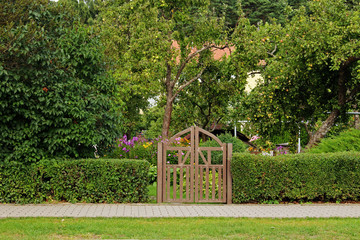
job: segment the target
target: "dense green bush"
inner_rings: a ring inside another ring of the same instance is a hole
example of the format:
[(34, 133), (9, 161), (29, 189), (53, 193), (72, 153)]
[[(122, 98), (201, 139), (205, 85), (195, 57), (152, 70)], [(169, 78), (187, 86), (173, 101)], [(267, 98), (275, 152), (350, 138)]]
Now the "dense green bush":
[[(223, 144), (224, 143), (232, 143), (233, 145), (233, 153), (241, 153), (245, 152), (248, 147), (248, 145), (244, 143), (239, 139), (237, 137), (233, 137), (231, 134), (227, 133), (226, 134), (222, 134), (218, 136), (217, 136)], [(222, 162), (222, 152), (218, 151), (214, 151), (210, 154), (212, 154), (212, 163), (215, 164), (221, 164)], [(201, 148), (202, 147), (217, 147), (220, 145), (214, 140), (211, 140), (200, 143)], [(203, 153), (206, 159), (208, 153), (204, 152), (203, 151)]]
[(21, 1), (0, 1), (0, 142), (0, 159), (34, 162), (44, 158), (62, 157), (81, 158), (94, 156), (94, 150), (93, 145), (97, 144), (99, 150), (112, 143), (113, 139), (118, 135), (119, 117), (115, 110), (114, 102), (116, 85), (114, 80), (106, 74), (107, 67), (102, 44), (92, 28), (83, 26), (76, 21), (76, 17), (70, 15), (59, 5), (46, 0), (23, 0)]
[(318, 153), (339, 152), (352, 151), (356, 151), (360, 152), (360, 130), (354, 129), (349, 129), (349, 130), (342, 132), (338, 135), (327, 138), (322, 139), (318, 146), (314, 147), (309, 150), (310, 153)]
[(234, 154), (232, 159), (231, 166), (233, 181), (233, 203), (253, 202), (308, 201), (360, 201), (360, 153), (349, 152), (347, 153), (315, 154), (305, 154), (287, 155), (272, 157), (258, 155), (242, 154)]
[(44, 160), (28, 165), (17, 162), (0, 162), (0, 203), (37, 203), (47, 201), (90, 202), (143, 202), (147, 201), (147, 187), (149, 183), (149, 162), (142, 160), (110, 159), (84, 159), (80, 160)]

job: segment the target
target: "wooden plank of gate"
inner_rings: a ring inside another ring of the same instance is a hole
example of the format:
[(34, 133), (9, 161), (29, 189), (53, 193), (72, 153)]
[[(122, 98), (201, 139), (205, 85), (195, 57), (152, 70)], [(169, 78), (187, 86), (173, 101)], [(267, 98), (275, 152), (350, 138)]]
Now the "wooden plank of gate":
[(226, 201), (227, 185), (227, 179), (226, 181), (227, 175), (227, 144), (225, 143), (222, 145), (223, 149), (223, 169), (222, 167), (223, 175), (223, 196), (221, 200), (224, 202)]
[(166, 191), (167, 195), (167, 199), (168, 201), (172, 200), (170, 198), (170, 184), (171, 180), (170, 182), (171, 178), (170, 171), (170, 167), (167, 166), (166, 168), (167, 172), (167, 182), (166, 180), (167, 184), (167, 188)]
[(199, 187), (199, 193), (196, 193), (200, 196), (199, 197), (200, 202), (203, 198), (203, 176), (204, 178), (203, 171), (204, 170), (201, 166), (199, 169), (200, 172), (198, 177), (200, 178)]
[(163, 197), (162, 190), (163, 190), (162, 185), (162, 179), (163, 181), (162, 172), (163, 167), (162, 156), (162, 151), (163, 143), (159, 142), (158, 145), (158, 150), (157, 167), (157, 203), (162, 203), (163, 201), (162, 195)]
[(228, 143), (227, 146), (227, 189), (227, 204), (232, 204), (232, 184), (231, 167), (231, 162), (233, 146), (231, 143)]
[(222, 188), (222, 186), (221, 188), (222, 184), (222, 180), (223, 180), (222, 176), (221, 167), (218, 167), (218, 190), (219, 188), (218, 192), (219, 190), (218, 200), (220, 201), (222, 197), (222, 191), (223, 193)]
[(205, 199), (208, 200), (209, 200), (209, 167), (207, 164), (206, 169), (206, 192)]
[(177, 168), (175, 165), (173, 168), (173, 199), (175, 202), (176, 198), (176, 191), (177, 185), (176, 187), (177, 183)]
[(179, 175), (180, 179), (179, 184), (180, 184), (179, 189), (180, 193), (179, 191), (179, 195), (180, 201), (183, 201), (183, 166), (180, 166), (180, 177)]
[(215, 180), (216, 173), (215, 175), (216, 169), (213, 165), (212, 170), (212, 200), (215, 200), (215, 187), (216, 181), (215, 182), (216, 178)]
[(163, 195), (162, 200), (163, 202), (167, 200), (167, 196), (166, 181), (167, 177), (166, 172), (167, 174), (167, 167), (166, 158), (167, 158), (166, 154), (167, 144), (165, 143), (163, 143), (162, 148), (162, 172), (163, 170), (162, 175), (163, 178), (162, 183), (162, 193)]
[(189, 189), (190, 179), (190, 168), (188, 165), (186, 168), (186, 200), (190, 201), (190, 193), (189, 191), (190, 187)]
[[(199, 155), (198, 151), (199, 145), (199, 132), (198, 127), (195, 127), (194, 141), (191, 143), (195, 143), (195, 145), (193, 144), (195, 146), (192, 146), (195, 157), (195, 174), (193, 171), (192, 177), (195, 178), (195, 192), (194, 190), (194, 186), (192, 186), (191, 190), (193, 194), (191, 195), (194, 196), (194, 191), (195, 193), (195, 202), (198, 202), (199, 198), (199, 168), (198, 170)], [(191, 168), (194, 169), (194, 167)]]

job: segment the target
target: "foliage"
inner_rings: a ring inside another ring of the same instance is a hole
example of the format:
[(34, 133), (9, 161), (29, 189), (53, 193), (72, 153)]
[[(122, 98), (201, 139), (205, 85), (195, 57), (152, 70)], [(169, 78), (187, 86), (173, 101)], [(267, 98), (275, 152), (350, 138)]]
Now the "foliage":
[(315, 147), (309, 150), (310, 153), (323, 153), (338, 152), (353, 151), (360, 152), (360, 130), (352, 129), (342, 132), (338, 135), (327, 138), (322, 139), (322, 141)]
[(255, 202), (282, 201), (288, 202), (311, 201), (359, 201), (360, 197), (360, 157), (359, 153), (349, 152), (350, 153), (316, 154), (297, 154), (268, 157), (259, 155), (241, 154), (234, 154), (231, 163), (231, 168), (233, 179), (233, 203)]
[[(212, 58), (211, 48), (225, 46), (224, 19), (216, 16), (209, 9), (209, 1), (189, 1), (173, 2), (169, 1), (155, 2), (143, 0), (125, 2), (115, 2), (105, 1), (97, 23), (103, 32), (103, 40), (107, 47), (107, 54), (111, 56), (117, 64), (112, 75), (117, 79), (122, 91), (117, 97), (126, 103), (124, 111), (127, 120), (129, 129), (138, 127), (140, 121), (138, 111), (146, 107), (148, 98), (159, 96), (164, 99), (165, 112), (162, 116), (163, 120), (162, 135), (168, 137), (170, 126), (173, 104), (179, 93), (192, 84), (200, 77)], [(139, 106), (133, 110), (131, 106)]]
[(209, 4), (210, 11), (213, 11), (217, 17), (221, 18), (221, 17), (225, 18), (225, 29), (231, 33), (232, 33), (233, 29), (235, 29), (239, 16), (240, 8), (239, 1), (235, 0), (210, 0), (210, 6)]
[(72, 16), (77, 16), (81, 22), (81, 23), (88, 24), (92, 25), (93, 24), (96, 17), (99, 12), (98, 8), (99, 2), (101, 0), (58, 0), (57, 3), (60, 4), (66, 8), (66, 11), (71, 12)]
[(195, 82), (188, 87), (186, 92), (181, 92), (175, 101), (174, 104), (172, 127), (178, 129), (183, 129), (193, 124), (197, 125), (206, 130), (211, 130), (215, 125), (222, 124), (226, 124), (233, 119), (229, 119), (229, 113), (231, 110), (232, 103), (238, 101), (243, 92), (245, 84), (246, 73), (240, 69), (230, 56), (224, 56), (221, 61), (213, 60), (205, 69), (201, 77), (201, 80)]
[[(224, 143), (232, 143), (233, 145), (233, 153), (243, 153), (247, 150), (248, 145), (244, 143), (239, 139), (237, 137), (233, 137), (230, 133), (225, 133), (227, 134), (222, 134), (218, 136), (217, 136), (223, 144)], [(212, 154), (212, 164), (222, 164), (223, 160), (222, 156), (222, 152), (217, 151), (213, 151)], [(200, 143), (201, 148), (202, 147), (217, 147), (220, 145), (214, 140), (210, 140)], [(206, 152), (203, 153), (206, 159), (207, 154)]]
[(28, 165), (14, 161), (8, 162), (0, 162), (0, 203), (38, 203), (46, 201), (91, 202), (105, 202), (109, 203), (114, 202), (143, 202), (147, 201), (147, 193), (149, 165), (146, 161), (135, 160), (93, 159), (84, 159), (80, 160), (44, 160)]
[(156, 181), (157, 183), (157, 165), (152, 165), (151, 163), (149, 170), (149, 185), (153, 185)]
[(276, 18), (282, 23), (285, 21), (286, 15), (285, 9), (288, 4), (286, 0), (241, 0), (241, 7), (245, 15), (249, 20), (251, 24), (255, 25), (258, 24), (268, 22), (272, 19)]
[(13, 4), (3, 0), (0, 4), (2, 11), (0, 17), (0, 124), (0, 158), (23, 161), (33, 161), (46, 157), (86, 157), (93, 156), (94, 149), (93, 145), (97, 144), (99, 150), (108, 145), (117, 134), (120, 117), (115, 111), (113, 100), (115, 85), (113, 79), (107, 76), (105, 61), (100, 41), (91, 28), (86, 28), (78, 24), (73, 17), (63, 12), (62, 7), (46, 1), (17, 1)]
[[(271, 136), (284, 130), (290, 132), (292, 136), (296, 137), (299, 126), (307, 129), (311, 145), (326, 135), (327, 131), (338, 121), (347, 121), (344, 112), (353, 108), (353, 104), (357, 104), (360, 78), (359, 71), (360, 48), (358, 39), (360, 35), (360, 14), (359, 7), (350, 8), (344, 1), (326, 0), (308, 1), (309, 14), (303, 7), (296, 11), (292, 19), (287, 21), (284, 26), (274, 23), (266, 23), (256, 27), (249, 24), (245, 18), (241, 20), (235, 34), (237, 34), (236, 43), (238, 59), (250, 70), (256, 70), (262, 73), (263, 81), (242, 101), (243, 105), (239, 106), (238, 113), (252, 122), (252, 128), (258, 130), (261, 136)], [(320, 126), (315, 125), (320, 120)]]

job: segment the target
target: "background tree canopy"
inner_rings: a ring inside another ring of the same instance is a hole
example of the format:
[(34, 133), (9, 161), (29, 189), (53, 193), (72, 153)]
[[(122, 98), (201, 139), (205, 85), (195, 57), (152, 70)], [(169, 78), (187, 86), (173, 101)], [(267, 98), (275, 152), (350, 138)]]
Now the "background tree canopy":
[[(214, 0), (179, 1), (125, 0), (61, 0), (54, 2), (43, 0), (13, 0), (0, 2), (0, 137), (0, 155), (10, 159), (38, 159), (48, 156), (65, 156), (78, 157), (94, 155), (94, 143), (102, 149), (112, 144), (114, 139), (121, 134), (133, 135), (141, 130), (149, 130), (150, 136), (167, 135), (194, 124), (210, 130), (218, 123), (224, 126), (232, 125), (241, 120), (249, 120), (249, 135), (258, 134), (272, 139), (279, 136), (285, 141), (294, 141), (299, 131), (310, 138), (303, 141), (311, 147), (327, 134), (334, 125), (347, 120), (346, 111), (358, 111), (360, 85), (359, 66), (360, 13), (358, 0), (321, 0), (315, 1), (295, 0), (228, 0), (224, 1)], [(263, 81), (248, 94), (244, 94), (244, 87), (249, 72), (261, 73)], [(214, 52), (225, 49), (230, 52), (229, 56), (220, 59), (214, 57)]]
[(244, 21), (236, 33), (239, 58), (244, 59), (248, 65), (249, 69), (256, 69), (261, 72), (264, 80), (243, 102), (244, 106), (243, 110), (248, 111), (247, 115), (263, 135), (271, 134), (277, 127), (278, 131), (286, 127), (296, 132), (299, 125), (304, 124), (310, 137), (308, 148), (320, 141), (338, 120), (344, 120), (345, 112), (353, 109), (357, 104), (360, 87), (359, 63), (360, 57), (360, 30), (359, 5), (355, 7), (348, 4), (344, 1), (326, 0), (308, 2), (308, 12), (303, 7), (296, 11), (293, 18), (282, 26), (276, 23), (266, 23), (257, 28)]

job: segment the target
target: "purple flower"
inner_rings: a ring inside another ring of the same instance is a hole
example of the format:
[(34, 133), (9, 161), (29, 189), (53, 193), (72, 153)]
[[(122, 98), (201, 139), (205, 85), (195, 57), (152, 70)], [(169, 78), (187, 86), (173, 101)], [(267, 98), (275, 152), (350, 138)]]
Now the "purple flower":
[(140, 139), (137, 137), (133, 137), (133, 141), (138, 141)]
[(171, 156), (171, 154), (168, 154), (168, 156)]
[(127, 150), (125, 146), (122, 150), (125, 151)]
[(138, 157), (139, 156), (135, 156), (136, 160)]
[(123, 155), (120, 155), (121, 158)]

